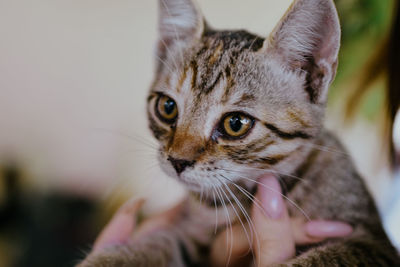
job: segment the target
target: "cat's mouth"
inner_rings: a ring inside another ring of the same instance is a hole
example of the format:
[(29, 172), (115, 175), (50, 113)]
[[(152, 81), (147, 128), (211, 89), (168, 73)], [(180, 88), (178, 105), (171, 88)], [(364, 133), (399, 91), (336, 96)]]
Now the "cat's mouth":
[[(159, 160), (160, 160), (162, 170), (169, 176), (177, 180), (192, 194), (201, 196), (208, 202), (218, 206), (224, 201), (228, 203), (247, 198), (248, 199), (253, 199), (256, 191), (255, 180), (249, 178), (245, 178), (243, 172), (240, 172), (240, 176), (234, 175), (235, 172), (227, 167), (219, 167), (215, 166), (211, 167), (205, 166), (188, 166), (180, 172), (177, 169), (168, 158), (160, 154)], [(258, 176), (255, 172), (247, 176)]]

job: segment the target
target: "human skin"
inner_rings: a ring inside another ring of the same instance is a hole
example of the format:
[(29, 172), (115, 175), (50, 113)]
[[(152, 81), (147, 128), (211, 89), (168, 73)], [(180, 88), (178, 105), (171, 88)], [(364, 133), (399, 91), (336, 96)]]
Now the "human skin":
[[(344, 237), (350, 235), (353, 230), (351, 226), (345, 223), (332, 221), (305, 221), (301, 218), (289, 217), (285, 202), (282, 197), (280, 185), (276, 178), (270, 175), (259, 178), (261, 183), (267, 185), (270, 189), (260, 186), (256, 195), (257, 202), (262, 206), (253, 205), (252, 214), (252, 220), (255, 226), (250, 229), (256, 237), (251, 245), (242, 225), (233, 225), (231, 234), (229, 228), (218, 235), (211, 248), (211, 261), (214, 267), (237, 266), (242, 266), (243, 262), (249, 260), (250, 251), (253, 251), (254, 261), (257, 266), (265, 266), (271, 264), (283, 262), (295, 256), (295, 246), (318, 243), (328, 238)], [(134, 201), (130, 201), (123, 205), (116, 213), (100, 234), (95, 242), (91, 253), (99, 253), (105, 248), (115, 245), (120, 245), (128, 242), (132, 237), (137, 238), (145, 237), (147, 233), (170, 225), (181, 210), (180, 204), (147, 220), (142, 225), (137, 225), (136, 220), (137, 214), (145, 201), (141, 199)]]

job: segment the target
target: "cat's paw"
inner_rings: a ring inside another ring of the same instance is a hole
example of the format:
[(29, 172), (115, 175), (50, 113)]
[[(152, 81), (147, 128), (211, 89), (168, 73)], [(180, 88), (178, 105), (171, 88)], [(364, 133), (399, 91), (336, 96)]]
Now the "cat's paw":
[(75, 267), (154, 267), (165, 267), (174, 266), (172, 267), (184, 266), (181, 264), (176, 264), (176, 262), (181, 262), (176, 260), (168, 253), (160, 249), (154, 251), (151, 246), (118, 246), (106, 249), (100, 252), (89, 254), (86, 259)]
[(128, 253), (121, 247), (115, 247), (109, 248), (104, 250), (100, 252), (90, 254), (80, 263), (75, 267), (115, 267), (144, 266), (141, 263), (134, 259), (133, 254)]
[(92, 257), (86, 259), (81, 263), (76, 266), (77, 267), (119, 267), (138, 266), (127, 262), (122, 258), (120, 257), (116, 257), (108, 255), (98, 255), (100, 256)]

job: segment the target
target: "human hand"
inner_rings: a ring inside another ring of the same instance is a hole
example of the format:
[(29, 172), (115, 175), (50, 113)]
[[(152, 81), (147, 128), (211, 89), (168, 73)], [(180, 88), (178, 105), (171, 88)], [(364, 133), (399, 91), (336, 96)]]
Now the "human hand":
[(142, 198), (138, 200), (131, 200), (124, 204), (114, 215), (110, 221), (104, 228), (97, 238), (92, 249), (92, 254), (97, 253), (108, 247), (111, 247), (115, 245), (121, 245), (125, 244), (134, 237), (138, 239), (152, 232), (172, 225), (182, 207), (182, 203), (170, 209), (147, 220), (140, 225), (137, 225), (137, 214), (145, 202)]
[[(344, 237), (352, 233), (352, 229), (349, 225), (339, 222), (317, 221), (306, 222), (300, 218), (289, 218), (285, 203), (281, 195), (281, 188), (276, 178), (269, 176), (259, 180), (264, 186), (259, 187), (256, 197), (266, 212), (253, 205), (252, 220), (254, 224), (253, 234), (259, 238), (253, 238), (253, 244), (249, 244), (246, 234), (241, 225), (234, 225), (232, 228), (233, 238), (226, 240), (226, 230), (217, 236), (211, 250), (211, 259), (214, 266), (244, 266), (243, 261), (248, 262), (249, 257), (243, 257), (252, 250), (259, 266), (286, 261), (295, 255), (295, 245), (306, 245), (320, 242), (328, 238)], [(108, 247), (127, 243), (132, 237), (139, 238), (159, 229), (172, 225), (182, 209), (182, 204), (149, 219), (138, 227), (136, 223), (137, 214), (145, 200), (128, 201), (116, 213), (103, 230), (95, 242), (92, 253), (96, 253)], [(232, 243), (232, 250), (230, 254), (229, 250)], [(250, 231), (248, 225), (246, 231)]]
[[(211, 253), (211, 261), (214, 267), (239, 266), (245, 266), (254, 258), (256, 266), (266, 266), (270, 264), (281, 263), (287, 261), (295, 256), (295, 246), (318, 243), (329, 238), (338, 238), (347, 236), (351, 234), (353, 230), (351, 226), (345, 223), (330, 221), (306, 221), (301, 218), (290, 218), (281, 191), (279, 183), (275, 177), (269, 175), (260, 179), (260, 185), (256, 197), (258, 203), (262, 206), (263, 210), (255, 205), (253, 205), (251, 218), (253, 222), (253, 227), (246, 226), (246, 232), (240, 223), (232, 227), (232, 236), (229, 229), (227, 229), (217, 236), (212, 246)], [(249, 245), (249, 237), (247, 233), (251, 233), (254, 237)]]

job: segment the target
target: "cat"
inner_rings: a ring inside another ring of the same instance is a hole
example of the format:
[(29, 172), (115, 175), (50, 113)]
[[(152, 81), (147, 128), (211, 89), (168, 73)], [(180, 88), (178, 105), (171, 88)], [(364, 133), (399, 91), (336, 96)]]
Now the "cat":
[(209, 266), (208, 258), (209, 246), (215, 237), (215, 227), (220, 231), (234, 222), (246, 223), (257, 184), (255, 178), (264, 173), (273, 173), (279, 176), (291, 216), (342, 221), (351, 224), (355, 230), (350, 237), (328, 240), (312, 247), (297, 247), (298, 255), (293, 259), (278, 266), (400, 266), (399, 258), (383, 230), (375, 204), (351, 160), (338, 140), (322, 126), (329, 87), (336, 74), (341, 33), (337, 12), (332, 0), (295, 0), (269, 37), (265, 39), (245, 31), (217, 31), (208, 26), (196, 5), (190, 0), (160, 0), (160, 37), (157, 48), (157, 65), (155, 77), (148, 98), (148, 116), (150, 129), (160, 144), (158, 159), (164, 172), (182, 182), (191, 193), (183, 212), (169, 228), (156, 231), (145, 238), (133, 239), (128, 245), (111, 247), (98, 254), (90, 255), (78, 266)]

